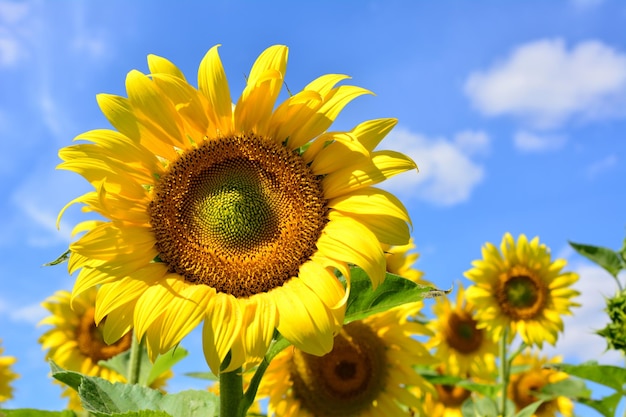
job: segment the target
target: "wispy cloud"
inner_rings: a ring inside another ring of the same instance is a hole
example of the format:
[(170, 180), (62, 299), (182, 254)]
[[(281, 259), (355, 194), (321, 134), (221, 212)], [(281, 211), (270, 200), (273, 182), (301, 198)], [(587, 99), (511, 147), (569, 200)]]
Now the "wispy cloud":
[(10, 319), (15, 322), (20, 322), (35, 325), (41, 321), (48, 314), (46, 310), (38, 303), (24, 306), (12, 310), (9, 315)]
[(487, 154), (489, 150), (489, 138), (486, 133), (478, 131), (464, 131), (459, 133), (451, 140), (442, 137), (432, 138), (402, 129), (398, 129), (390, 134), (389, 141), (394, 143), (394, 148), (410, 156), (417, 164), (419, 168), (419, 174), (411, 173), (401, 175), (383, 183), (382, 187), (392, 190), (398, 194), (405, 195), (409, 194), (407, 198), (414, 196), (438, 205), (448, 206), (460, 203), (467, 200), (476, 186), (484, 179), (484, 167), (473, 159)]
[(586, 120), (626, 115), (626, 54), (601, 42), (593, 40), (582, 42), (568, 49), (562, 39), (542, 39), (516, 47), (507, 58), (497, 61), (490, 69), (476, 71), (469, 75), (465, 85), (465, 92), (479, 111), (488, 116), (510, 115), (521, 118), (531, 126), (537, 128), (552, 128), (561, 126), (575, 116)]
[(519, 150), (525, 152), (541, 152), (557, 150), (563, 147), (568, 138), (564, 135), (555, 134), (535, 133), (523, 130), (515, 132), (514, 139), (515, 147)]
[(617, 166), (618, 161), (618, 157), (616, 154), (612, 154), (594, 162), (587, 167), (586, 172), (588, 178), (592, 180)]

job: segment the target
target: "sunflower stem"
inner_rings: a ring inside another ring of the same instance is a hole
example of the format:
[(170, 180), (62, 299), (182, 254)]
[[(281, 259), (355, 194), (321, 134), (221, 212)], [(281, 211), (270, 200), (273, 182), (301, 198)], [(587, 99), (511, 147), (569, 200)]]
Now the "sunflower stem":
[(138, 384), (140, 376), (142, 359), (143, 349), (143, 343), (137, 339), (136, 335), (132, 335), (132, 339), (130, 351), (130, 356), (128, 366), (128, 371), (127, 380), (129, 384)]
[(499, 369), (501, 384), (500, 409), (499, 415), (506, 417), (507, 415), (507, 394), (509, 378), (509, 370), (510, 372), (509, 364), (507, 356), (507, 350), (508, 328), (505, 327), (500, 341), (500, 365)]
[(244, 394), (242, 408), (243, 406), (244, 414), (254, 402), (258, 389), (260, 383), (263, 376), (269, 365), (269, 361), (265, 357), (259, 365), (253, 376), (247, 389)]
[(219, 378), (220, 388), (220, 417), (243, 417), (245, 411), (243, 408), (243, 385), (242, 370), (241, 367), (231, 372), (220, 372)]

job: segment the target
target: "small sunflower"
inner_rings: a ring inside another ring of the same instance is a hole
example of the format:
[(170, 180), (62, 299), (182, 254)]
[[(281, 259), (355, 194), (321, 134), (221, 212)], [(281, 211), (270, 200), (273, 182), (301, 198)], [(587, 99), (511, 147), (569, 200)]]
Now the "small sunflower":
[(524, 234), (518, 236), (517, 243), (508, 232), (503, 238), (499, 251), (493, 244), (487, 243), (482, 249), (483, 259), (474, 261), (474, 268), (466, 272), (465, 276), (476, 284), (467, 289), (466, 298), (477, 307), (476, 319), (493, 334), (494, 339), (500, 339), (504, 329), (510, 327), (513, 333), (518, 332), (526, 344), (542, 347), (544, 340), (554, 345), (559, 332), (563, 330), (562, 315), (571, 314), (571, 307), (579, 305), (570, 300), (580, 293), (569, 287), (579, 279), (577, 273), (561, 271), (567, 262), (563, 259), (552, 260), (549, 249), (536, 237), (529, 242)]
[(423, 406), (424, 416), (433, 417), (463, 417), (461, 409), (464, 402), (471, 396), (472, 392), (462, 387), (453, 385), (448, 385), (434, 384), (435, 392), (429, 392), (425, 393)]
[(409, 408), (421, 410), (421, 401), (408, 390), (409, 385), (415, 387), (422, 393), (433, 389), (412, 367), (421, 364), (430, 365), (435, 361), (423, 345), (411, 337), (430, 333), (424, 325), (406, 319), (417, 314), (421, 305), (417, 303), (411, 303), (345, 325), (335, 338), (332, 352), (320, 357), (311, 355), (296, 348), (287, 348), (272, 360), (259, 387), (259, 397), (269, 397), (268, 411), (270, 416), (292, 417), (371, 416), (392, 416), (406, 414)]
[(498, 347), (496, 343), (486, 334), (486, 330), (478, 327), (478, 323), (475, 317), (475, 307), (465, 299), (465, 290), (461, 284), (457, 293), (456, 304), (452, 304), (447, 296), (436, 298), (433, 307), (434, 318), (427, 324), (433, 332), (433, 337), (428, 340), (427, 347), (435, 349), (435, 356), (443, 360), (446, 364), (446, 369), (453, 375), (464, 377), (476, 377), (490, 379), (495, 371), (495, 359)]
[[(535, 393), (540, 391), (544, 386), (561, 381), (569, 377), (566, 373), (543, 367), (549, 363), (561, 363), (561, 357), (555, 357), (549, 360), (545, 357), (541, 357), (534, 353), (527, 351), (522, 353), (513, 359), (512, 364), (514, 366), (527, 367), (522, 371), (511, 375), (508, 387), (508, 398), (514, 402), (518, 411), (538, 400)], [(573, 413), (573, 405), (571, 400), (566, 397), (560, 396), (542, 403), (539, 407), (533, 417), (553, 417), (557, 415), (557, 412), (566, 417), (571, 417)]]
[(13, 389), (11, 385), (12, 382), (20, 376), (13, 372), (11, 368), (17, 361), (15, 357), (9, 356), (1, 356), (4, 350), (0, 345), (0, 403), (4, 402), (12, 398), (13, 398)]
[(409, 241), (409, 215), (396, 196), (372, 186), (390, 177), (417, 167), (411, 159), (397, 152), (373, 150), (397, 122), (393, 119), (367, 120), (349, 131), (326, 131), (346, 104), (369, 91), (355, 86), (337, 84), (348, 76), (333, 74), (321, 76), (275, 107), (285, 76), (288, 48), (278, 45), (265, 49), (251, 68), (244, 91), (233, 107), (226, 77), (216, 46), (209, 50), (199, 67), (198, 90), (188, 83), (180, 70), (166, 58), (148, 56), (149, 75), (133, 70), (125, 78), (128, 98), (105, 94), (98, 95), (99, 106), (116, 130), (92, 130), (76, 137), (91, 142), (62, 148), (60, 167), (83, 175), (96, 189), (67, 204), (80, 203), (106, 219), (81, 222), (74, 231), (86, 233), (70, 245), (69, 271), (79, 271), (72, 296), (99, 285), (95, 314), (97, 324), (109, 316), (103, 328), (106, 342), (116, 342), (134, 326), (138, 338), (145, 337), (151, 358), (169, 350), (202, 321), (205, 359), (215, 374), (230, 351), (229, 371), (260, 362), (277, 330), (299, 349), (319, 356), (331, 351), (333, 338), (343, 321), (347, 291), (333, 273), (338, 269), (347, 276), (349, 263), (362, 267), (375, 285), (385, 278), (385, 257), (380, 244), (404, 245)]
[[(126, 377), (98, 364), (99, 361), (109, 359), (118, 354), (127, 351), (131, 345), (131, 333), (127, 334), (116, 342), (110, 345), (105, 342), (102, 333), (102, 326), (95, 326), (94, 317), (96, 294), (96, 289), (92, 288), (71, 299), (69, 291), (58, 291), (52, 296), (45, 300), (41, 305), (53, 314), (43, 319), (39, 324), (52, 326), (38, 339), (43, 349), (48, 349), (44, 358), (53, 360), (56, 364), (65, 369), (78, 372), (88, 376), (97, 376), (112, 382), (126, 382)], [(77, 410), (82, 409), (79, 397), (72, 388), (64, 388), (63, 397), (68, 397), (70, 409)], [(171, 370), (153, 381), (152, 388), (164, 388), (167, 379), (171, 376)]]
[(409, 253), (416, 248), (412, 237), (408, 244), (395, 246), (387, 245), (383, 245), (383, 249), (386, 257), (386, 271), (393, 274), (398, 275), (405, 278), (422, 285), (433, 285), (430, 282), (423, 280), (424, 273), (414, 267), (414, 263), (418, 260), (420, 254), (413, 252)]

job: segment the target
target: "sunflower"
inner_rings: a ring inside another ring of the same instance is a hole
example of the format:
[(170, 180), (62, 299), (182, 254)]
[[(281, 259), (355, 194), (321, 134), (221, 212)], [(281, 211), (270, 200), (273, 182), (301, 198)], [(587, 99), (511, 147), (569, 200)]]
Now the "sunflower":
[(471, 397), (472, 392), (462, 387), (453, 385), (448, 385), (434, 384), (435, 392), (427, 392), (424, 394), (423, 415), (431, 417), (462, 417), (462, 406), (465, 401)]
[(386, 260), (386, 271), (393, 274), (398, 275), (422, 285), (433, 285), (430, 282), (423, 280), (424, 273), (413, 266), (419, 257), (419, 253), (409, 252), (415, 249), (416, 245), (414, 243), (413, 238), (411, 238), (408, 244), (395, 246), (387, 245), (383, 245), (383, 251), (385, 252)]
[(419, 313), (420, 303), (411, 303), (345, 325), (335, 339), (332, 351), (321, 357), (308, 354), (296, 348), (287, 348), (276, 356), (269, 365), (259, 388), (259, 398), (269, 397), (268, 414), (284, 417), (297, 416), (309, 417), (346, 416), (390, 416), (406, 414), (409, 408), (421, 410), (421, 401), (406, 388), (414, 385), (421, 393), (433, 389), (412, 367), (431, 364), (435, 361), (423, 345), (411, 336), (430, 334), (426, 327), (407, 318)]
[(433, 335), (426, 344), (430, 348), (435, 348), (435, 356), (443, 360), (446, 364), (446, 369), (453, 375), (464, 377), (477, 377), (487, 379), (491, 378), (495, 370), (495, 359), (498, 347), (496, 343), (486, 334), (486, 330), (478, 327), (478, 323), (475, 317), (475, 307), (465, 299), (465, 289), (460, 285), (456, 299), (456, 304), (452, 304), (446, 296), (437, 298), (433, 307), (434, 318), (428, 323), (429, 328), (433, 331)]
[(11, 368), (17, 361), (15, 357), (9, 356), (1, 356), (4, 350), (0, 345), (0, 403), (1, 403), (10, 399), (13, 397), (13, 389), (10, 384), (11, 382), (19, 377), (16, 373), (13, 372)]
[[(97, 376), (112, 382), (126, 382), (126, 377), (97, 363), (102, 360), (106, 360), (129, 349), (131, 345), (131, 334), (129, 333), (110, 346), (103, 340), (102, 326), (95, 326), (94, 317), (96, 294), (96, 288), (90, 288), (72, 299), (69, 291), (58, 291), (52, 296), (46, 299), (41, 305), (53, 314), (43, 319), (39, 324), (52, 326), (38, 339), (43, 349), (48, 349), (44, 358), (53, 360), (56, 364), (65, 369), (81, 373), (88, 376)], [(82, 409), (78, 395), (73, 389), (66, 387), (62, 395), (69, 398), (69, 408), (75, 410)], [(152, 388), (164, 388), (167, 379), (173, 374), (169, 371), (159, 377), (151, 384)]]
[(540, 244), (537, 236), (529, 242), (524, 234), (518, 236), (517, 243), (508, 232), (503, 238), (499, 251), (493, 244), (487, 243), (482, 249), (483, 259), (472, 262), (473, 268), (465, 273), (466, 277), (476, 284), (467, 289), (466, 298), (477, 307), (476, 317), (480, 327), (485, 327), (492, 332), (495, 339), (500, 339), (504, 330), (510, 326), (513, 333), (518, 332), (526, 344), (542, 347), (544, 340), (555, 345), (559, 331), (563, 330), (562, 315), (571, 314), (571, 308), (578, 305), (570, 300), (580, 293), (569, 287), (579, 279), (577, 273), (561, 271), (567, 262), (563, 259), (551, 260), (550, 250), (544, 244)]
[(368, 92), (360, 87), (336, 84), (349, 77), (335, 74), (323, 75), (275, 107), (285, 77), (288, 49), (279, 45), (268, 48), (257, 59), (247, 77), (247, 84), (234, 107), (217, 46), (209, 50), (199, 66), (198, 89), (191, 86), (177, 67), (166, 59), (152, 55), (148, 57), (149, 76), (133, 69), (126, 78), (127, 98), (105, 94), (98, 95), (99, 106), (116, 130), (92, 130), (76, 137), (91, 142), (62, 148), (60, 168), (77, 172), (93, 184), (94, 190), (71, 201), (106, 218), (80, 223), (74, 233), (86, 232), (70, 246), (69, 271), (78, 271), (73, 297), (94, 286), (100, 287), (94, 316), (97, 323), (109, 316), (104, 326), (104, 340), (114, 343), (134, 327), (138, 339), (145, 336), (151, 359), (171, 348), (203, 321), (203, 352), (214, 374), (230, 352), (226, 372), (258, 363), (267, 350), (276, 329), (299, 349), (319, 356), (331, 351), (333, 338), (343, 322), (347, 291), (335, 275), (336, 269), (348, 276), (350, 263), (365, 269), (375, 286), (385, 278), (385, 257), (380, 244), (405, 245), (409, 240), (409, 213), (394, 195), (371, 186), (417, 166), (410, 158), (398, 152), (373, 150), (397, 122), (393, 119), (366, 120), (349, 131), (326, 131), (349, 101)]
[[(514, 358), (512, 362), (513, 367), (514, 365), (526, 370), (511, 375), (507, 395), (515, 404), (518, 411), (538, 400), (535, 393), (540, 391), (544, 386), (561, 381), (569, 377), (566, 373), (544, 367), (549, 363), (561, 363), (561, 357), (555, 357), (549, 360), (545, 357), (541, 357), (527, 350)], [(569, 417), (573, 415), (573, 406), (572, 401), (568, 398), (563, 396), (559, 396), (541, 404), (533, 416), (536, 417), (553, 417), (557, 415), (557, 412), (564, 416)]]

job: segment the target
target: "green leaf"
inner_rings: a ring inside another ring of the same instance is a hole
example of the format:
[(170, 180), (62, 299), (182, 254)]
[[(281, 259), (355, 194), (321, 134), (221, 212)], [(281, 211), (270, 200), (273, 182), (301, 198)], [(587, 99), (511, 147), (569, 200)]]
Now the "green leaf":
[(56, 259), (55, 260), (48, 263), (43, 264), (43, 266), (52, 266), (60, 264), (67, 261), (69, 258), (71, 252), (68, 248), (65, 252)]
[(190, 373), (185, 373), (184, 375), (189, 377), (211, 381), (218, 381), (219, 379), (216, 375), (211, 372), (188, 372)]
[(387, 273), (385, 280), (374, 291), (370, 280), (365, 271), (359, 268), (351, 268), (351, 289), (347, 303), (344, 324), (357, 320), (360, 320), (373, 314), (379, 313), (406, 303), (415, 302), (427, 298), (431, 298), (450, 293), (451, 290), (444, 291), (431, 287), (419, 285), (409, 280), (394, 274)]
[(140, 410), (142, 411), (137, 411), (121, 413), (116, 413), (111, 415), (111, 417), (175, 417), (163, 411), (147, 410)]
[[(178, 362), (187, 356), (188, 352), (181, 347), (175, 347), (166, 353), (158, 357), (154, 364), (152, 364), (144, 347), (144, 350), (141, 356), (140, 374), (137, 382), (141, 385), (150, 386), (154, 380), (174, 366)], [(130, 351), (125, 351), (105, 361), (99, 361), (98, 365), (105, 367), (122, 375), (126, 376), (128, 369), (130, 357)]]
[(622, 398), (622, 393), (617, 392), (609, 396), (605, 397), (600, 400), (586, 399), (587, 398), (574, 399), (578, 402), (596, 410), (605, 417), (612, 417), (616, 416), (617, 407)]
[(600, 365), (594, 361), (590, 361), (578, 365), (562, 364), (554, 364), (546, 365), (552, 368), (560, 370), (568, 374), (612, 388), (619, 392), (623, 392), (623, 385), (626, 380), (626, 369), (620, 367), (609, 365)]
[(625, 267), (620, 254), (608, 248), (590, 245), (575, 243), (570, 241), (569, 243), (578, 253), (592, 261), (603, 268), (614, 277), (617, 278), (618, 273)]
[(177, 363), (188, 355), (188, 351), (180, 347), (175, 347), (168, 352), (158, 357), (147, 374), (146, 380), (144, 382), (140, 377), (139, 383), (150, 386), (155, 380), (173, 367)]
[(487, 397), (483, 397), (474, 399), (470, 397), (461, 405), (461, 410), (463, 417), (497, 417), (498, 415), (497, 406), (495, 402), (492, 398)]
[(93, 413), (99, 416), (103, 416), (131, 411), (152, 410), (160, 410), (156, 405), (164, 395), (160, 392), (143, 386), (118, 383), (112, 383), (99, 377), (88, 377), (84, 376), (78, 391), (84, 409)]
[(467, 380), (463, 380), (456, 384), (456, 385), (471, 391), (476, 392), (486, 397), (495, 398), (500, 389), (499, 385), (489, 384), (484, 384), (471, 381)]
[(572, 398), (590, 398), (592, 393), (582, 380), (574, 378), (568, 378), (554, 383), (548, 384), (543, 387), (538, 395), (538, 398), (543, 398), (544, 394), (548, 400), (549, 399), (561, 396)]
[(0, 417), (74, 417), (77, 415), (72, 411), (67, 410), (63, 411), (48, 411), (32, 409), (16, 409), (12, 410), (0, 410)]
[(79, 373), (71, 371), (68, 371), (60, 367), (53, 361), (49, 360), (51, 371), (52, 377), (67, 385), (77, 391), (83, 379), (83, 375)]
[(150, 410), (161, 411), (170, 416), (181, 417), (201, 416), (208, 417), (217, 416), (218, 411), (219, 397), (207, 391), (189, 390), (173, 394), (164, 395), (159, 391), (142, 386), (117, 383), (111, 383), (103, 379), (94, 377), (84, 377), (78, 392), (84, 408), (98, 416), (106, 416), (135, 411)]
[(536, 410), (540, 407), (544, 400), (540, 400), (532, 403), (525, 407), (516, 414), (515, 413), (515, 417), (531, 417), (535, 414)]

